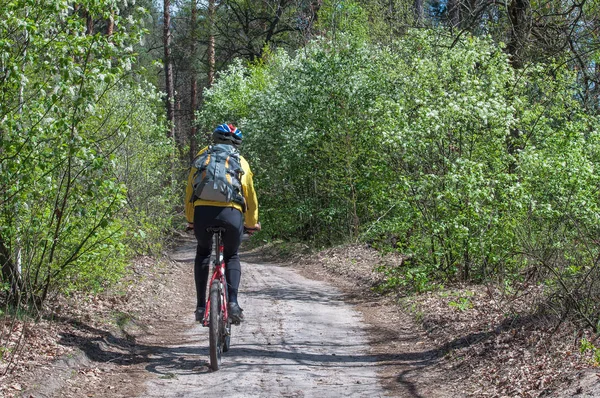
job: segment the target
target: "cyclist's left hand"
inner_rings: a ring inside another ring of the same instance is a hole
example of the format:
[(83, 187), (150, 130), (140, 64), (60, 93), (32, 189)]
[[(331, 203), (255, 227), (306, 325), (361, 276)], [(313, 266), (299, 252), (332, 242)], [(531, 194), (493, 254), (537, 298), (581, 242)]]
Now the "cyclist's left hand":
[(261, 230), (261, 226), (260, 222), (254, 226), (252, 227), (244, 226), (244, 232), (248, 234), (249, 235), (251, 235)]

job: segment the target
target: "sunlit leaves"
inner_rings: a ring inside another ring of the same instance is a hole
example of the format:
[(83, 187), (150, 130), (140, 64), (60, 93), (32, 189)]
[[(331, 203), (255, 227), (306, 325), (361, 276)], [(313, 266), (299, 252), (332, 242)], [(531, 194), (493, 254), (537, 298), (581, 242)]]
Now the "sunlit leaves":
[[(81, 286), (99, 287), (109, 274), (120, 275), (124, 264), (128, 228), (140, 229), (136, 219), (123, 220), (126, 205), (135, 213), (142, 203), (130, 199), (142, 185), (131, 181), (129, 166), (142, 166), (141, 174), (146, 178), (144, 189), (154, 189), (154, 196), (166, 196), (170, 190), (160, 186), (169, 183), (164, 171), (169, 168), (170, 144), (159, 133), (161, 126), (155, 107), (158, 97), (151, 87), (143, 84), (129, 72), (135, 60), (134, 44), (140, 41), (142, 29), (135, 20), (120, 20), (117, 1), (93, 0), (77, 2), (54, 0), (36, 1), (16, 0), (0, 6), (5, 16), (0, 23), (0, 158), (2, 170), (0, 181), (3, 194), (0, 198), (0, 239), (10, 252), (9, 258), (0, 259), (3, 263), (20, 267), (25, 290), (21, 293), (24, 300), (41, 301), (50, 290), (74, 285), (75, 281)], [(109, 37), (101, 28), (89, 33), (88, 19), (101, 26), (111, 17), (119, 27)], [(161, 229), (169, 215), (162, 214), (159, 221), (143, 226)], [(139, 211), (141, 219), (156, 206), (145, 204)], [(164, 203), (159, 206), (162, 212), (166, 207)]]
[[(575, 77), (563, 64), (531, 66), (523, 72), (512, 69), (503, 51), (490, 41), (466, 36), (454, 44), (443, 31), (410, 32), (405, 38), (384, 49), (352, 36), (337, 35), (335, 39), (317, 39), (293, 56), (283, 53), (269, 54), (266, 60), (249, 68), (234, 64), (205, 96), (206, 102), (199, 119), (206, 128), (222, 120), (237, 120), (246, 134), (244, 149), (256, 170), (262, 213), (275, 237), (308, 239), (320, 245), (356, 239), (400, 250), (411, 258), (423, 280), (454, 278), (481, 280), (499, 275), (518, 276), (523, 268), (547, 259), (535, 257), (543, 252), (554, 259), (556, 270), (583, 270), (582, 263), (590, 264), (597, 250), (592, 238), (598, 229), (599, 207), (597, 172), (600, 152), (597, 120), (585, 114), (573, 90)], [(409, 281), (412, 270), (401, 270), (389, 280)]]

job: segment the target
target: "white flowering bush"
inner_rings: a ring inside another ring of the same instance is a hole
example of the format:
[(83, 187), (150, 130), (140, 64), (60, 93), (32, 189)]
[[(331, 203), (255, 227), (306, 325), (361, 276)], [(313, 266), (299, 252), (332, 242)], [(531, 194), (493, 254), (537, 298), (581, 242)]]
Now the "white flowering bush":
[(591, 245), (597, 224), (597, 120), (584, 114), (572, 90), (572, 76), (562, 67), (553, 68), (553, 75), (547, 75), (543, 66), (517, 72), (511, 68), (503, 50), (489, 41), (467, 37), (454, 44), (439, 31), (423, 31), (412, 32), (389, 48), (376, 46), (349, 36), (316, 40), (292, 56), (280, 51), (251, 66), (234, 65), (205, 95), (206, 104), (198, 119), (207, 128), (223, 120), (237, 120), (245, 134), (244, 149), (255, 170), (263, 221), (272, 236), (313, 241), (317, 246), (362, 239), (382, 248), (394, 248), (411, 257), (404, 268), (388, 270), (391, 284), (407, 285), (419, 290), (430, 288), (432, 279), (482, 280), (495, 277), (520, 279), (542, 264), (533, 254), (555, 247), (562, 260), (546, 267), (545, 274), (563, 274), (569, 255), (562, 248), (574, 249), (584, 241)]
[[(574, 312), (585, 325), (600, 331), (600, 274), (598, 259), (600, 255), (600, 204), (598, 192), (600, 185), (599, 166), (600, 140), (598, 121), (596, 117), (584, 113), (577, 99), (573, 76), (559, 67), (553, 66), (552, 76), (542, 70), (533, 70), (527, 83), (522, 89), (519, 129), (517, 163), (523, 197), (524, 216), (516, 228), (520, 250), (526, 259), (526, 273), (528, 277), (544, 281), (561, 317)], [(525, 102), (527, 98), (537, 100)]]
[[(490, 241), (504, 238), (498, 230), (500, 221), (492, 204), (496, 193), (510, 177), (502, 174), (506, 168), (505, 137), (512, 122), (513, 109), (506, 99), (505, 91), (512, 74), (503, 53), (486, 42), (470, 39), (451, 51), (442, 38), (416, 32), (389, 48), (381, 48), (348, 38), (335, 41), (321, 39), (291, 57), (283, 53), (270, 54), (267, 62), (248, 68), (235, 65), (206, 96), (206, 105), (200, 119), (208, 126), (222, 119), (237, 119), (246, 132), (245, 149), (258, 170), (257, 183), (260, 187), (262, 212), (278, 236), (314, 240), (326, 244), (352, 239), (373, 239), (392, 234), (403, 250), (411, 250), (448, 270), (464, 261), (479, 262)], [(245, 98), (243, 106), (236, 106), (234, 98)]]

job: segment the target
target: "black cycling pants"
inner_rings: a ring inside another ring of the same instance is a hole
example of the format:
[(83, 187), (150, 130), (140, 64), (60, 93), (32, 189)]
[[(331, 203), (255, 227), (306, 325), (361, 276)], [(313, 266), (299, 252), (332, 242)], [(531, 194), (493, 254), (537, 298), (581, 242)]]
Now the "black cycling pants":
[(239, 210), (229, 207), (205, 206), (196, 206), (194, 212), (194, 232), (198, 243), (195, 260), (194, 273), (197, 297), (197, 307), (204, 307), (206, 300), (206, 290), (209, 273), (212, 244), (212, 233), (207, 231), (207, 227), (225, 227), (222, 237), (224, 260), (226, 264), (226, 274), (230, 302), (237, 302), (237, 297), (241, 276), (241, 267), (238, 252), (243, 232), (243, 215)]

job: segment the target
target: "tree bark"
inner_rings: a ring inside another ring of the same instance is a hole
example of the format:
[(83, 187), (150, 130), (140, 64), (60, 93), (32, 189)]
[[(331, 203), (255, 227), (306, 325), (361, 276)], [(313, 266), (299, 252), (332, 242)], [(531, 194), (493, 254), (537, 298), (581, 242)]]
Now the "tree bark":
[(208, 89), (213, 85), (214, 81), (215, 67), (215, 44), (214, 29), (215, 7), (215, 0), (208, 0), (208, 17), (209, 29), (208, 50), (207, 48), (208, 56), (208, 65), (207, 84)]
[(174, 138), (175, 134), (174, 99), (174, 94), (173, 71), (171, 60), (171, 47), (170, 18), (170, 0), (164, 0), (163, 36), (164, 48), (164, 61), (165, 77), (166, 81), (165, 88), (167, 96), (166, 101), (167, 120), (168, 124), (167, 136), (170, 138)]
[(191, 67), (190, 108), (190, 120), (189, 143), (189, 155), (190, 161), (194, 159), (197, 149), (196, 135), (197, 131), (195, 121), (195, 113), (197, 109), (197, 72), (196, 68), (197, 46), (196, 39), (197, 41), (197, 7), (196, 0), (192, 0), (191, 5), (192, 5), (191, 16), (191, 47), (190, 51)]
[(89, 35), (93, 35), (94, 33), (94, 22), (92, 17), (88, 10), (87, 12), (86, 10), (86, 34)]
[[(267, 45), (269, 44), (274, 34), (276, 28), (279, 22), (284, 11), (285, 0), (280, 0), (278, 4), (274, 18), (269, 25), (265, 30), (266, 32), (266, 36), (264, 44)], [(263, 50), (261, 47), (261, 56)]]
[(113, 35), (114, 31), (114, 12), (111, 12), (111, 14), (109, 20), (107, 24), (107, 31), (106, 33), (109, 38)]
[(508, 11), (510, 23), (509, 41), (507, 46), (507, 50), (510, 56), (511, 65), (516, 69), (520, 69), (523, 65), (523, 54), (524, 46), (527, 41), (528, 30), (527, 16), (529, 5), (527, 0), (513, 0), (509, 5)]
[[(527, 16), (529, 5), (528, 0), (512, 0), (509, 6), (508, 11), (510, 23), (509, 41), (507, 45), (507, 51), (510, 57), (511, 66), (515, 69), (521, 69), (523, 66), (523, 56), (524, 46), (526, 42), (528, 33)], [(518, 128), (514, 127), (510, 129), (509, 137), (507, 137), (507, 149), (508, 153), (515, 156), (518, 150), (522, 149), (521, 140), (521, 132)], [(516, 163), (512, 160), (509, 165), (509, 173), (513, 174), (516, 170)]]
[(461, 24), (460, 11), (460, 0), (447, 0), (447, 16), (449, 24), (451, 28), (456, 28)]
[(313, 27), (317, 24), (319, 15), (319, 12), (322, 5), (323, 0), (313, 0), (311, 3), (311, 14), (308, 27), (307, 30), (306, 39), (310, 39), (312, 36), (314, 32), (313, 31)]
[(3, 282), (9, 282), (10, 292), (9, 302), (15, 306), (19, 303), (21, 295), (23, 292), (23, 287), (21, 277), (17, 265), (11, 260), (10, 253), (2, 237), (0, 235), (0, 270)]
[(423, 0), (414, 0), (414, 9), (415, 25), (419, 26), (420, 25), (421, 25), (424, 19), (424, 9)]

